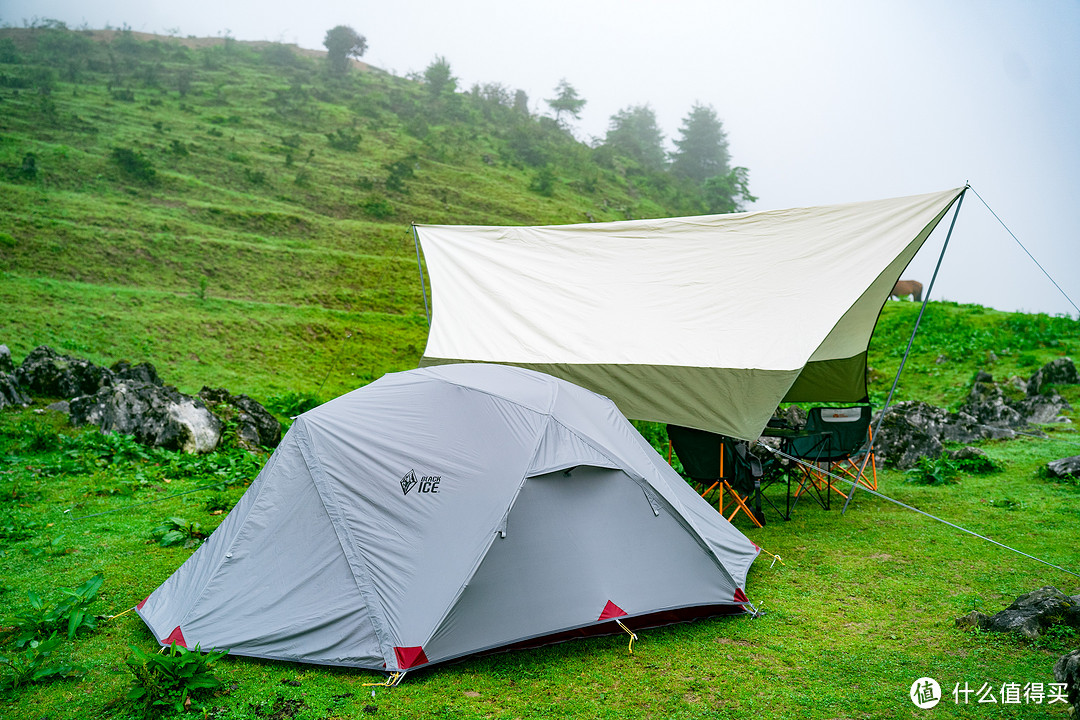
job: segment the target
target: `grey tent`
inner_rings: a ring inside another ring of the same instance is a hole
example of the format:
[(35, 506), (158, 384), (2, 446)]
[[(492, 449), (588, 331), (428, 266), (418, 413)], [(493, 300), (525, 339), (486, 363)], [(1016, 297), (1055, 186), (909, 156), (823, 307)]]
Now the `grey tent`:
[(139, 606), (138, 612), (160, 642), (223, 649), (237, 655), (397, 671), (510, 645), (615, 629), (615, 617), (633, 628), (743, 609), (746, 573), (760, 550), (697, 495), (643, 439), (610, 400), (562, 380), (530, 370), (493, 364), (456, 364), (392, 374), (301, 415), (245, 495), (203, 546)]

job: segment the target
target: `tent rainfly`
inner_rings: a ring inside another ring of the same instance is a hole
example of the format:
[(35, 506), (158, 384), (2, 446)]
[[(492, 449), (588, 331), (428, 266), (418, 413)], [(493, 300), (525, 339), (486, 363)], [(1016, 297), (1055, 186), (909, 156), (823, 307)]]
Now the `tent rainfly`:
[(695, 617), (742, 611), (746, 573), (760, 550), (705, 502), (657, 454), (609, 400), (567, 382), (526, 369), (486, 364), (461, 364), (392, 374), (299, 416), (254, 483), (207, 542), (137, 608), (159, 642), (228, 650), (235, 655), (399, 671), (508, 645), (618, 630), (615, 619), (637, 628)]
[(780, 401), (860, 402), (867, 398), (866, 353), (878, 315), (902, 272), (964, 188), (911, 197), (796, 209), (681, 218), (538, 227), (414, 226), (426, 260), (432, 288), (432, 324), (421, 365), (484, 361), (519, 366), (555, 375), (611, 398), (627, 417), (678, 424), (749, 440), (756, 439)]

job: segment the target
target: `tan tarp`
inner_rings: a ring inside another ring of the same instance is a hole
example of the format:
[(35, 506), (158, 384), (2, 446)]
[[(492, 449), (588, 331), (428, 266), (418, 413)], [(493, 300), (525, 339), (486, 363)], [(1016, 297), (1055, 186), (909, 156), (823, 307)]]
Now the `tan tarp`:
[(432, 325), (421, 365), (466, 361), (510, 364), (547, 372), (607, 396), (629, 417), (674, 423), (748, 439), (755, 438), (783, 399), (857, 401), (866, 396), (866, 351), (879, 311), (904, 268), (963, 190), (959, 188), (919, 196), (816, 207), (695, 217), (556, 226), (518, 227), (416, 225), (432, 284)]

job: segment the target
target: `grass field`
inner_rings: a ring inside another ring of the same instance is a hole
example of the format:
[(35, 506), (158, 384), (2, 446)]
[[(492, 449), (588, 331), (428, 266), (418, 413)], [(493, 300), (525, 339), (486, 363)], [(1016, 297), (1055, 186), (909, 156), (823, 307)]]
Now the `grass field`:
[[(376, 673), (235, 658), (218, 661), (217, 672), (228, 690), (205, 701), (211, 717), (352, 717), (376, 706), (381, 717), (591, 717), (736, 718), (751, 713), (768, 717), (810, 718), (921, 717), (906, 693), (917, 677), (934, 676), (950, 694), (955, 684), (993, 685), (998, 696), (1004, 683), (1052, 682), (1052, 663), (1080, 640), (1067, 631), (1036, 641), (956, 629), (952, 620), (970, 611), (997, 612), (1018, 595), (1048, 584), (1074, 595), (1080, 591), (1078, 579), (861, 492), (845, 516), (802, 502), (790, 523), (773, 518), (764, 529), (754, 529), (740, 516), (735, 524), (782, 563), (763, 555), (751, 570), (746, 590), (765, 616), (716, 619), (643, 631), (630, 655), (623, 635), (478, 658), (413, 673), (396, 689), (367, 687), (383, 679)], [(92, 612), (108, 616), (124, 611), (164, 580), (193, 550), (155, 543), (152, 532), (169, 518), (179, 517), (207, 535), (223, 516), (213, 513), (234, 503), (263, 461), (237, 449), (195, 458), (144, 449), (131, 442), (70, 428), (60, 414), (38, 408), (0, 413), (2, 600), (9, 613), (28, 608), (27, 591), (37, 591), (48, 602), (100, 572), (104, 586)], [(1080, 440), (1072, 425), (1060, 425), (1044, 438), (1029, 437), (981, 445), (1006, 470), (988, 475), (966, 475), (955, 485), (924, 486), (895, 471), (880, 471), (881, 490), (892, 497), (1065, 568), (1080, 572), (1074, 534), (1080, 514), (1080, 484), (1048, 480), (1041, 470), (1048, 460), (1077, 453)], [(132, 677), (124, 665), (133, 647), (151, 650), (155, 641), (136, 615), (128, 613), (64, 643), (54, 657), (78, 666), (83, 674), (10, 691), (4, 717), (135, 717), (124, 697)], [(1063, 705), (1003, 704), (960, 707), (948, 696), (932, 713), (942, 717), (1064, 717)], [(1065, 387), (1073, 407), (1080, 407), (1080, 387)], [(217, 487), (170, 497), (215, 482)]]

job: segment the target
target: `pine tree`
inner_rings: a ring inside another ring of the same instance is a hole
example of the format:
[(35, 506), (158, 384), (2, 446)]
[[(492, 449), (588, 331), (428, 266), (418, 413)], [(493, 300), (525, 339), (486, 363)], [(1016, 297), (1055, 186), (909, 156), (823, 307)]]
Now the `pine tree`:
[(611, 117), (604, 143), (618, 153), (638, 161), (643, 167), (653, 170), (663, 170), (666, 158), (663, 146), (663, 135), (658, 126), (654, 112), (647, 104), (625, 108)]
[(673, 141), (677, 149), (672, 155), (671, 171), (673, 175), (690, 179), (698, 183), (703, 183), (711, 177), (726, 176), (731, 172), (726, 132), (713, 107), (695, 104), (689, 113), (683, 120), (679, 138)]
[(547, 104), (556, 112), (556, 122), (561, 124), (563, 112), (576, 119), (580, 119), (580, 113), (587, 101), (579, 97), (575, 88), (569, 84), (566, 79), (562, 79), (556, 89), (558, 96), (552, 99), (546, 99)]

